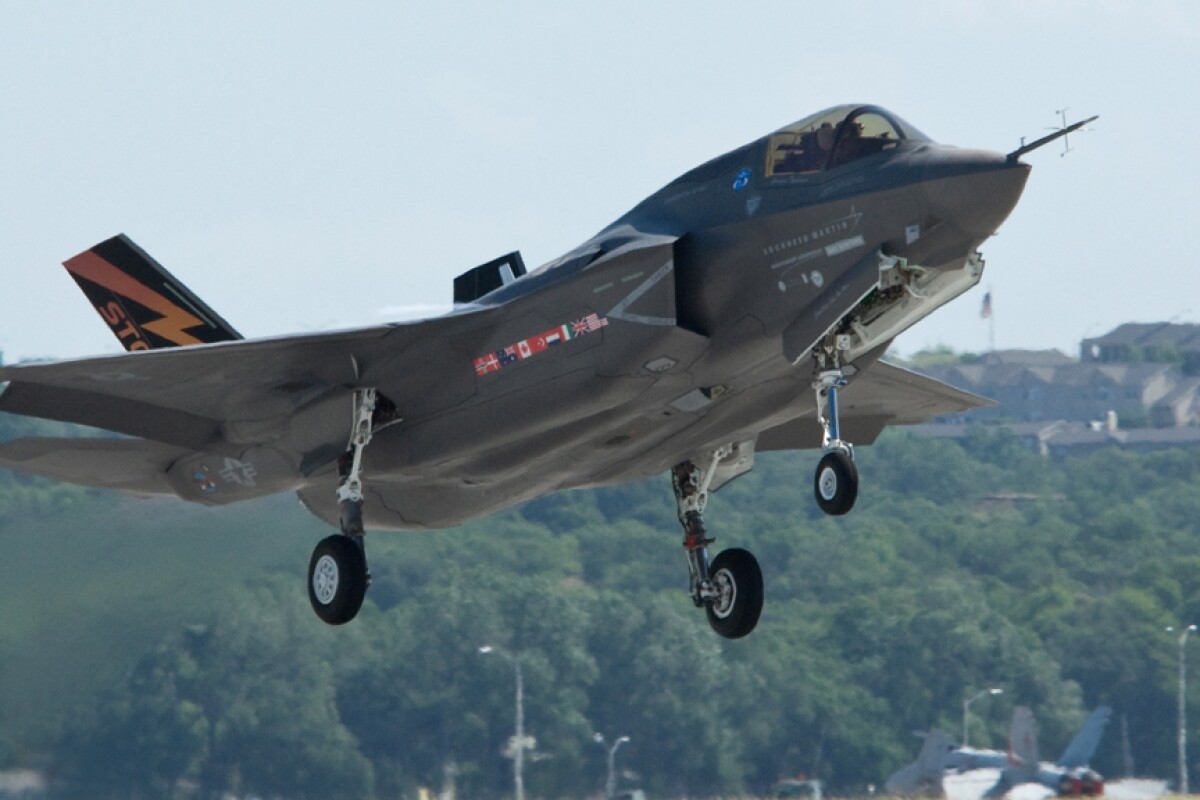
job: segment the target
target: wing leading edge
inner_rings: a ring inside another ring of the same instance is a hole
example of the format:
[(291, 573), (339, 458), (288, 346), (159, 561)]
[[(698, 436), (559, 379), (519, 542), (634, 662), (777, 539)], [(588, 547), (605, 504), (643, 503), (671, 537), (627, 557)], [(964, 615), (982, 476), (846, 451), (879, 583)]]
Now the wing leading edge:
[[(919, 424), (937, 416), (993, 405), (993, 401), (903, 368), (884, 362), (876, 362), (857, 375), (841, 395), (841, 416), (843, 435), (858, 444), (868, 445), (874, 442), (885, 427)], [(762, 451), (818, 448), (822, 445), (820, 428), (806, 415), (765, 431), (758, 438), (756, 450)]]

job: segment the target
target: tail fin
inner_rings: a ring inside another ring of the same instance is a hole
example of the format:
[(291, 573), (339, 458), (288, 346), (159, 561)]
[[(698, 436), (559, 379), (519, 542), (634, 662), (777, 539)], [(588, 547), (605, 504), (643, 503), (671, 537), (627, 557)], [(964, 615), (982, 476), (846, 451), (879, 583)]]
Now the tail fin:
[(1028, 707), (1018, 706), (1014, 708), (1010, 732), (1009, 754), (1012, 764), (1030, 766), (1036, 770), (1039, 764), (1038, 745), (1035, 719), (1033, 713)]
[(145, 350), (237, 340), (243, 337), (156, 261), (122, 233), (64, 262), (66, 268), (126, 350)]
[(940, 778), (945, 769), (948, 756), (957, 747), (948, 735), (940, 730), (934, 729), (924, 736), (924, 745), (917, 758), (917, 763), (923, 775)]
[(982, 798), (1002, 798), (1014, 787), (1023, 783), (1036, 782), (1040, 767), (1037, 742), (1036, 722), (1033, 713), (1028, 707), (1018, 706), (1013, 709), (1008, 752), (1008, 765), (1003, 768), (996, 783), (982, 794)]
[(1100, 706), (1093, 711), (1058, 761), (1058, 765), (1068, 768), (1084, 767), (1088, 765), (1096, 750), (1111, 714), (1111, 708), (1104, 706)]
[(885, 788), (888, 794), (930, 797), (944, 797), (943, 779), (948, 755), (954, 750), (955, 746), (950, 737), (936, 728), (928, 733), (914, 733), (924, 739), (924, 744), (915, 762), (909, 764), (892, 774), (885, 783)]

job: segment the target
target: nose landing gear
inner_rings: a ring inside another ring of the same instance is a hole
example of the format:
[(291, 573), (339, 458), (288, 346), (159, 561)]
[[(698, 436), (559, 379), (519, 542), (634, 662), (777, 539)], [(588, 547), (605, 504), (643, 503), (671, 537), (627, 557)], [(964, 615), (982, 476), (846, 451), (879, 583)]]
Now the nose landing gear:
[(705, 467), (698, 467), (689, 460), (674, 466), (671, 473), (678, 514), (684, 533), (684, 546), (690, 574), (690, 591), (695, 607), (704, 607), (711, 627), (721, 636), (732, 639), (744, 637), (756, 628), (763, 604), (763, 580), (758, 562), (749, 551), (737, 548), (722, 550), (710, 564), (706, 547), (715, 540), (707, 536), (703, 520), (709, 490), (719, 462), (733, 451), (729, 446), (713, 451)]
[(847, 384), (839, 364), (838, 355), (841, 341), (818, 360), (820, 365), (830, 364), (830, 368), (820, 371), (813, 385), (816, 394), (817, 416), (823, 430), (822, 457), (818, 465), (814, 480), (814, 494), (819, 507), (828, 515), (843, 515), (851, 510), (856, 500), (858, 491), (858, 473), (853, 454), (853, 445), (841, 439), (838, 399), (839, 389)]

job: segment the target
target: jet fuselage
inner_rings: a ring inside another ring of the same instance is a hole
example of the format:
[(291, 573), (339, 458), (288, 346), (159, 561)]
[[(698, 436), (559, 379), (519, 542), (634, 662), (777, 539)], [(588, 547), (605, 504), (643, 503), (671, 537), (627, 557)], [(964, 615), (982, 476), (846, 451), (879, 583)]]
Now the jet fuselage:
[[(367, 457), (370, 474), (390, 476), (404, 497), (389, 508), (421, 526), (445, 526), (561, 487), (596, 485), (654, 474), (722, 442), (752, 441), (761, 434), (816, 411), (811, 389), (813, 348), (832, 331), (843, 331), (855, 338), (847, 362), (861, 369), (876, 358), (896, 334), (978, 282), (982, 266), (975, 250), (1006, 218), (1020, 196), (1030, 168), (1000, 154), (935, 144), (922, 136), (890, 139), (884, 149), (820, 170), (768, 173), (778, 133), (726, 154), (673, 181), (575, 250), (477, 301), (480, 308), (505, 308), (505, 317), (476, 358), (594, 313), (609, 323), (600, 332), (556, 346), (554, 352), (515, 358), (494, 372), (462, 376), (457, 403), (446, 405), (444, 379), (435, 406), (405, 409), (405, 424), (382, 431)], [(831, 113), (850, 121), (856, 113), (892, 117), (872, 107), (846, 107)], [(430, 347), (429, 359), (464, 358), (448, 343)], [(804, 446), (820, 447), (820, 427), (812, 420)], [(884, 282), (881, 257), (903, 261)], [(380, 391), (390, 391), (381, 368)]]

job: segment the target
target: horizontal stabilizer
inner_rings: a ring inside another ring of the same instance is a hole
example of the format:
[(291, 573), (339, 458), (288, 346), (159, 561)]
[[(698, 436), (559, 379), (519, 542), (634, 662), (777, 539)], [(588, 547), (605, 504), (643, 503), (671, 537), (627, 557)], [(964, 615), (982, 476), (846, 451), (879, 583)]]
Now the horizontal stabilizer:
[(211, 343), (241, 339), (241, 335), (157, 262), (122, 233), (64, 262), (66, 268), (126, 350), (132, 351)]
[(169, 445), (138, 439), (114, 438), (47, 438), (19, 439), (0, 443), (0, 466), (81, 485), (118, 490), (147, 495), (176, 495), (175, 491), (167, 482), (166, 471), (173, 462), (190, 451)]

